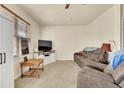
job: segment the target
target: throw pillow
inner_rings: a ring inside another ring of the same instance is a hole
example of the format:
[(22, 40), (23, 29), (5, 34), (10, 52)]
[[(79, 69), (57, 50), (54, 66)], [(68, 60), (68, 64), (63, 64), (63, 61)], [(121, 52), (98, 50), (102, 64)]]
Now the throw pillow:
[(100, 48), (98, 48), (94, 51), (93, 52), (94, 54), (99, 55), (103, 52)]
[(120, 63), (124, 61), (124, 52), (122, 51), (117, 51), (110, 54), (109, 52), (110, 56), (109, 54), (109, 59), (112, 63), (112, 68), (115, 69), (120, 65), (118, 64), (122, 64)]
[(91, 52), (96, 50), (98, 48), (96, 47), (86, 47), (82, 50), (85, 52)]

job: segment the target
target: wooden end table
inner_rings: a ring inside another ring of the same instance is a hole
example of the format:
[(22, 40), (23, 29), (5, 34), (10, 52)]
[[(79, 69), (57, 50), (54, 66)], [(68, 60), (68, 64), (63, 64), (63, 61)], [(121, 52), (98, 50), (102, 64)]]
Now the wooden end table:
[[(21, 77), (27, 76), (28, 77), (33, 77), (34, 73), (38, 72), (37, 73), (36, 75), (39, 79), (40, 75), (39, 71), (41, 70), (44, 70), (44, 66), (43, 62), (44, 64), (43, 59), (28, 59), (28, 61), (24, 62), (24, 61), (20, 63), (21, 71)], [(29, 67), (30, 74), (28, 75), (24, 74), (23, 68), (25, 67)], [(42, 64), (42, 67), (39, 66)]]

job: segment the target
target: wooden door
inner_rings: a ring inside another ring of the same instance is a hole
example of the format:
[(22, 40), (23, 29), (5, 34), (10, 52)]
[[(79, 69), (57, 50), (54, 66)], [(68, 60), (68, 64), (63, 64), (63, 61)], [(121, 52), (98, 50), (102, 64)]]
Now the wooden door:
[(13, 37), (14, 33), (13, 35), (14, 29), (14, 25), (13, 21), (12, 21), (7, 18), (2, 18), (2, 53), (3, 57), (2, 72), (2, 86), (3, 88), (7, 88), (14, 87), (14, 71), (13, 56)]
[(1, 83), (2, 79), (2, 52), (1, 48), (2, 42), (1, 43), (2, 36), (1, 38), (2, 34), (1, 36), (2, 33), (2, 29), (1, 26), (2, 22), (1, 19), (2, 21), (1, 16), (0, 14), (0, 89), (2, 86), (2, 81)]

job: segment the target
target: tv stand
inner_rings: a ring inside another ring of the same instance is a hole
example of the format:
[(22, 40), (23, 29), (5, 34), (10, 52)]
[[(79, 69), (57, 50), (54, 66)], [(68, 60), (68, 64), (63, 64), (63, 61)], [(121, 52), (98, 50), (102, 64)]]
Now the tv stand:
[(38, 52), (33, 52), (33, 56), (34, 60), (36, 58), (43, 58), (45, 66), (47, 64), (48, 64), (52, 63), (56, 61), (55, 56), (55, 50), (51, 50), (53, 51), (46, 52), (36, 51)]

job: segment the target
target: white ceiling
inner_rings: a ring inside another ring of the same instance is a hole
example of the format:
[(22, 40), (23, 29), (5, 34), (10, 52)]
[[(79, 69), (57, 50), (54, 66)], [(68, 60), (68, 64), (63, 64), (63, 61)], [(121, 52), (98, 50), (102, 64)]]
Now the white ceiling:
[(109, 8), (113, 5), (105, 4), (85, 4), (87, 5), (79, 4), (71, 4), (69, 8), (70, 9), (64, 9), (65, 5), (66, 4), (24, 4), (22, 5), (17, 5), (20, 7), (30, 16), (35, 20), (41, 25), (46, 26), (53, 26), (57, 25), (55, 26), (64, 25), (85, 25), (89, 23), (97, 17), (103, 13)]

